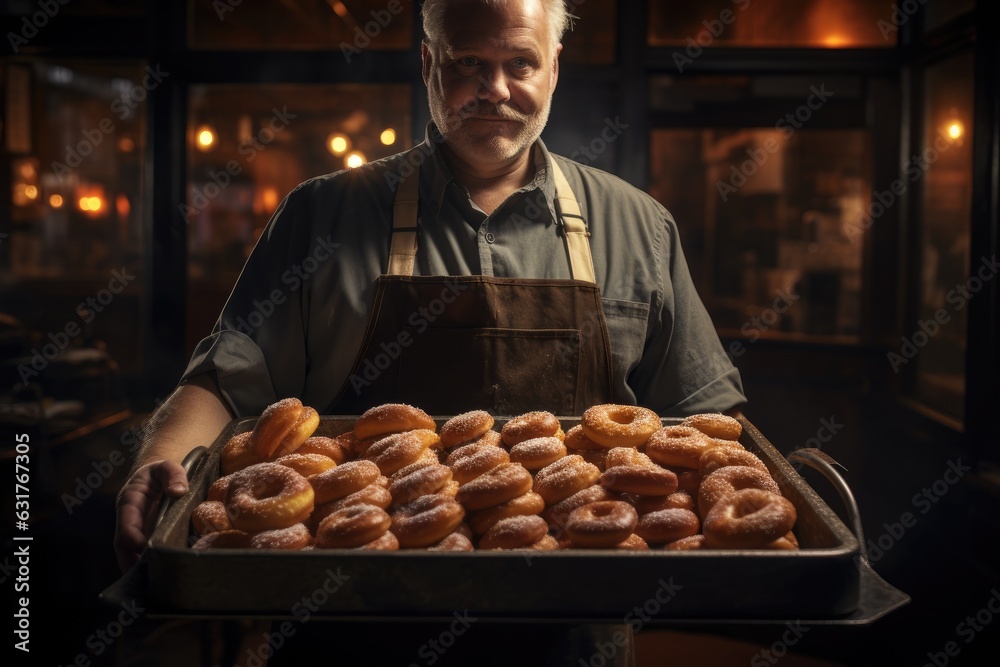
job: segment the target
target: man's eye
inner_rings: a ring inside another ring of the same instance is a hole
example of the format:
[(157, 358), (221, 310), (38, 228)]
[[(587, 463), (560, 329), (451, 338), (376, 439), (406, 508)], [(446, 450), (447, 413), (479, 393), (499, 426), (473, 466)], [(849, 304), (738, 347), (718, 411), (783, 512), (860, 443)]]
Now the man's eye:
[(527, 69), (531, 64), (524, 58), (518, 58), (513, 60), (511, 64), (516, 69)]
[(458, 62), (461, 66), (472, 67), (478, 64), (478, 59), (472, 56), (468, 56), (459, 59)]

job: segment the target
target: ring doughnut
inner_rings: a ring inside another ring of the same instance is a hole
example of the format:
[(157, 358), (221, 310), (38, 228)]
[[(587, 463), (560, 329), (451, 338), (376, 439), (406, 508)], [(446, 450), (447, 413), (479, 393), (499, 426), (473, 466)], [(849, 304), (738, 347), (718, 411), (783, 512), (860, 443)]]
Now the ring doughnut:
[(575, 454), (580, 456), (586, 462), (596, 466), (602, 472), (607, 468), (606, 453), (608, 450), (603, 449), (601, 450), (573, 450)]
[(560, 547), (558, 542), (552, 535), (546, 534), (537, 542), (527, 547), (516, 549), (520, 551), (524, 550), (539, 551), (553, 551), (559, 549)]
[(586, 548), (603, 548), (612, 547), (624, 541), (633, 533), (638, 521), (638, 516), (634, 508), (622, 501), (602, 501), (584, 505), (573, 510), (568, 517), (565, 530), (574, 546)]
[(528, 439), (520, 442), (510, 448), (509, 454), (511, 462), (521, 463), (528, 471), (536, 471), (564, 457), (568, 451), (561, 440), (554, 436)]
[(315, 492), (315, 503), (321, 504), (341, 499), (374, 483), (381, 477), (381, 473), (377, 465), (370, 461), (361, 460), (348, 462), (308, 478)]
[(287, 528), (265, 531), (250, 536), (250, 547), (258, 549), (301, 550), (310, 543), (312, 536), (307, 527), (301, 522)]
[(231, 475), (226, 475), (216, 479), (210, 486), (206, 495), (206, 500), (224, 502), (228, 492), (228, 488), (232, 478)]
[(353, 452), (353, 447), (356, 439), (351, 431), (333, 438), (315, 435), (306, 439), (294, 453), (301, 454), (317, 454), (325, 456), (331, 459), (338, 465), (349, 459)]
[(461, 484), (467, 484), (486, 472), (511, 461), (508, 453), (504, 448), (486, 444), (473, 444), (458, 448), (451, 452), (444, 462), (451, 467), (454, 480)]
[(649, 545), (643, 538), (634, 533), (614, 547), (615, 548), (621, 550), (639, 551), (640, 550), (649, 550)]
[(682, 468), (673, 470), (678, 477), (678, 491), (684, 491), (696, 497), (700, 487), (702, 476), (698, 470), (694, 469), (687, 469)]
[(532, 489), (532, 475), (523, 466), (517, 463), (503, 463), (460, 487), (455, 498), (468, 512), (495, 506), (519, 496), (523, 495)]
[(541, 496), (536, 493), (529, 492), (498, 505), (473, 512), (468, 517), (468, 524), (472, 532), (477, 535), (483, 535), (500, 520), (514, 516), (538, 515), (544, 510), (545, 504)]
[(456, 529), (463, 520), (465, 513), (461, 505), (453, 499), (439, 494), (420, 496), (410, 503), (399, 506), (393, 514), (391, 530), (395, 534), (403, 548), (416, 548), (430, 546), (439, 542)]
[(596, 502), (620, 499), (617, 495), (610, 492), (602, 486), (594, 484), (577, 492), (570, 496), (552, 505), (541, 514), (552, 528), (564, 528), (569, 515), (572, 511), (581, 506)]
[(290, 468), (273, 463), (259, 463), (234, 474), (229, 486), (225, 506), (231, 525), (236, 529), (251, 533), (288, 527), (305, 520), (314, 508), (314, 491), (308, 480)]
[(735, 418), (719, 413), (703, 413), (689, 416), (682, 421), (681, 425), (695, 428), (711, 438), (736, 441), (742, 435), (742, 426)]
[(569, 429), (565, 434), (564, 443), (567, 449), (582, 451), (605, 451), (605, 448), (591, 440), (585, 435), (581, 425), (577, 424)]
[(548, 526), (544, 519), (536, 515), (522, 515), (520, 516), (512, 516), (502, 519), (492, 526), (479, 540), (479, 548), (488, 550), (501, 549), (513, 549), (533, 545), (543, 538), (548, 532)]
[(609, 450), (605, 450), (605, 460), (607, 468), (619, 466), (634, 466), (659, 467), (645, 454), (634, 448), (628, 447), (616, 447)]
[(251, 446), (259, 459), (263, 460), (284, 455), (292, 452), (314, 433), (319, 424), (319, 415), (313, 408), (303, 405), (298, 398), (286, 398), (268, 406), (263, 412), (251, 432)]
[(460, 532), (456, 531), (449, 534), (439, 542), (426, 548), (428, 551), (461, 552), (473, 551), (474, 547), (472, 542), (467, 536)]
[(436, 425), (433, 419), (421, 409), (405, 404), (385, 404), (371, 408), (363, 413), (355, 423), (354, 430), (356, 437), (360, 440), (383, 437), (391, 434), (420, 429), (436, 431)]
[(210, 533), (201, 537), (192, 545), (192, 549), (200, 550), (205, 549), (249, 548), (251, 537), (249, 533), (239, 530), (232, 529)]
[(691, 536), (682, 538), (664, 545), (664, 549), (668, 551), (680, 551), (699, 550), (704, 548), (704, 534), (697, 534)]
[(323, 472), (336, 466), (336, 463), (329, 457), (318, 454), (303, 454), (296, 452), (295, 453), (284, 455), (274, 460), (275, 463), (289, 467), (305, 477), (308, 477)]
[(503, 441), (508, 447), (512, 447), (520, 442), (534, 438), (554, 436), (560, 428), (559, 420), (551, 413), (546, 411), (534, 411), (517, 416), (505, 423), (501, 430), (501, 436)]
[(727, 548), (746, 548), (765, 547), (790, 532), (797, 518), (795, 507), (791, 502), (779, 494), (755, 488), (743, 488), (725, 497), (715, 504), (705, 518), (703, 525), (706, 547)]
[(403, 504), (411, 501), (421, 496), (436, 493), (452, 480), (452, 471), (448, 466), (440, 464), (431, 464), (409, 472), (405, 475), (399, 477), (391, 483), (388, 490), (391, 495), (394, 504)]
[(442, 425), (439, 433), (442, 445), (447, 448), (454, 447), (463, 443), (471, 442), (478, 439), (491, 430), (494, 424), (494, 419), (488, 412), (481, 410), (476, 410), (454, 416)]
[(662, 428), (662, 423), (658, 415), (651, 410), (640, 406), (609, 404), (604, 404), (591, 407), (584, 411), (580, 424), (585, 435), (592, 441), (608, 449), (616, 447), (637, 447), (645, 443), (653, 433)]
[(228, 475), (263, 461), (253, 450), (251, 437), (252, 433), (248, 431), (237, 435), (231, 438), (224, 447), (221, 456), (221, 470), (223, 475)]
[(394, 551), (399, 550), (400, 546), (398, 540), (391, 531), (386, 531), (382, 536), (370, 542), (358, 547), (353, 547), (354, 550)]
[(191, 518), (196, 533), (203, 535), (232, 529), (231, 523), (227, 515), (224, 503), (219, 501), (207, 500), (194, 507)]
[(371, 484), (341, 499), (317, 505), (308, 520), (307, 524), (313, 531), (317, 529), (322, 520), (331, 514), (348, 507), (360, 505), (371, 505), (386, 509), (391, 505), (392, 501), (391, 495), (387, 489), (376, 484)]
[(440, 442), (436, 432), (426, 429), (419, 429), (390, 435), (380, 439), (370, 446), (364, 455), (364, 459), (372, 461), (377, 464), (383, 475), (389, 475), (418, 460), (432, 444)]
[(662, 544), (698, 534), (700, 527), (700, 521), (694, 512), (684, 509), (666, 509), (647, 513), (639, 518), (635, 532), (650, 544)]
[(633, 465), (618, 465), (607, 468), (601, 475), (598, 481), (601, 485), (610, 490), (622, 493), (630, 493), (648, 496), (666, 496), (676, 491), (678, 486), (678, 478), (673, 472), (657, 466)]
[(750, 488), (768, 491), (780, 495), (779, 487), (769, 474), (757, 468), (746, 466), (730, 466), (717, 470), (703, 479), (698, 492), (698, 511), (701, 517), (705, 517), (714, 505), (723, 498), (738, 490)]
[(727, 446), (716, 446), (705, 451), (699, 459), (699, 471), (702, 477), (706, 477), (714, 471), (724, 467), (735, 466), (746, 466), (758, 468), (770, 474), (766, 466), (761, 459), (745, 449), (737, 449)]
[(711, 446), (709, 438), (693, 427), (683, 426), (666, 426), (655, 432), (648, 440), (646, 444), (646, 452), (650, 458), (663, 465), (698, 469), (701, 454)]
[(579, 454), (566, 456), (538, 471), (535, 476), (533, 490), (543, 498), (547, 506), (551, 506), (596, 483), (601, 474), (599, 469), (592, 464), (587, 463)]
[(383, 536), (391, 524), (390, 516), (382, 508), (371, 505), (362, 504), (343, 508), (327, 516), (320, 522), (316, 532), (315, 545), (319, 548), (349, 548), (363, 546)]

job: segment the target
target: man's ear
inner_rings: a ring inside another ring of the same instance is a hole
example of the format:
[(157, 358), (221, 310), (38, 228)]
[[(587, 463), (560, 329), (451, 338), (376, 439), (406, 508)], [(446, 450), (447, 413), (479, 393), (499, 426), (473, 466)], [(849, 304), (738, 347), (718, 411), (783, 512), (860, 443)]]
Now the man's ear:
[(426, 41), (421, 41), (422, 76), (425, 86), (428, 85), (429, 77), (433, 61), (432, 63), (433, 56), (430, 47)]
[(554, 52), (551, 79), (551, 84), (550, 89), (554, 91), (558, 80), (559, 70), (559, 56), (563, 47), (561, 43), (556, 45)]

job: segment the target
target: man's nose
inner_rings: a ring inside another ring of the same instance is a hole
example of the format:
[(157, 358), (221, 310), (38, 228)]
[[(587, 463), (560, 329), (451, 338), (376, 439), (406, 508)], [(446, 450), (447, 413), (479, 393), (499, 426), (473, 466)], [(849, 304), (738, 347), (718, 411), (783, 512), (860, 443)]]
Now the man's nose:
[(498, 67), (482, 73), (480, 77), (479, 84), (477, 88), (477, 98), (495, 104), (500, 104), (510, 100), (510, 94), (506, 74), (502, 68)]

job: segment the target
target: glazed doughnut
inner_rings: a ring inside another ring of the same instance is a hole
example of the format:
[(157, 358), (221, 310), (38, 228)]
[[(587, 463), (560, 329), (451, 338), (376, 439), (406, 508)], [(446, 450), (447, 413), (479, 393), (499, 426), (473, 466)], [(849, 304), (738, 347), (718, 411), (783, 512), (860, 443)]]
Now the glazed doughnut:
[(790, 501), (776, 493), (754, 488), (746, 488), (736, 491), (718, 501), (710, 510), (702, 523), (706, 547), (729, 548), (746, 548), (765, 547), (790, 532), (797, 518), (795, 507)]
[(454, 480), (461, 484), (467, 484), (483, 474), (503, 464), (510, 462), (509, 454), (503, 448), (485, 444), (473, 444), (455, 449), (445, 460), (446, 465), (451, 467)]
[(578, 455), (569, 455), (547, 466), (536, 473), (533, 486), (533, 490), (543, 498), (547, 506), (551, 506), (596, 483), (601, 473), (597, 467), (585, 461)]
[(553, 528), (564, 528), (569, 515), (573, 510), (584, 505), (596, 502), (620, 499), (617, 495), (610, 492), (602, 486), (595, 484), (577, 492), (570, 496), (552, 505), (541, 514)]
[(477, 535), (481, 535), (485, 533), (500, 520), (514, 516), (537, 515), (545, 509), (545, 503), (541, 496), (533, 492), (529, 492), (513, 499), (495, 506), (473, 512), (468, 517), (468, 524), (472, 532)]
[(533, 545), (543, 538), (548, 533), (548, 526), (544, 519), (536, 515), (525, 515), (521, 516), (513, 516), (502, 519), (492, 526), (482, 537), (479, 541), (479, 548), (487, 550), (502, 549), (511, 549)]
[(217, 532), (210, 533), (201, 537), (192, 545), (192, 549), (200, 550), (205, 549), (249, 548), (251, 537), (249, 533), (239, 530), (226, 530)]
[(323, 472), (336, 466), (336, 463), (329, 457), (318, 454), (302, 454), (298, 452), (282, 456), (274, 460), (275, 463), (289, 467), (305, 477), (308, 477)]
[(732, 466), (746, 466), (758, 468), (770, 474), (766, 466), (761, 459), (745, 449), (738, 449), (728, 446), (716, 446), (705, 451), (699, 459), (699, 471), (703, 478), (720, 468)]
[(260, 460), (275, 458), (292, 452), (314, 433), (319, 424), (319, 415), (313, 408), (304, 406), (298, 398), (286, 398), (268, 406), (257, 421), (251, 433), (251, 447)]
[(315, 503), (321, 504), (340, 499), (365, 487), (376, 482), (382, 474), (375, 463), (361, 460), (348, 462), (308, 478), (315, 492)]
[(584, 433), (582, 428), (579, 424), (572, 427), (565, 433), (564, 443), (567, 449), (581, 451), (605, 451), (605, 449), (588, 438)]
[(646, 452), (650, 458), (663, 465), (698, 469), (700, 455), (712, 445), (707, 436), (692, 427), (684, 426), (666, 426), (655, 432), (646, 443)]
[(294, 452), (298, 454), (316, 454), (325, 456), (333, 460), (337, 465), (349, 459), (353, 452), (353, 447), (356, 439), (351, 431), (333, 438), (315, 435), (306, 439)]
[(722, 440), (738, 440), (742, 433), (742, 426), (735, 418), (719, 413), (704, 413), (689, 416), (682, 421), (681, 425), (695, 428), (710, 437)]
[(230, 522), (235, 529), (252, 533), (288, 527), (305, 520), (314, 508), (314, 491), (308, 480), (290, 468), (273, 463), (259, 463), (234, 474), (229, 486), (225, 505)]
[(409, 472), (405, 475), (400, 477), (392, 482), (388, 490), (391, 495), (393, 503), (400, 504), (409, 502), (420, 496), (436, 493), (452, 480), (452, 471), (448, 466), (440, 464), (431, 464)]
[(672, 472), (658, 466), (632, 465), (620, 465), (606, 468), (598, 480), (601, 485), (610, 490), (622, 493), (630, 493), (648, 496), (666, 496), (676, 491), (678, 486), (677, 476)]
[(633, 533), (633, 534), (615, 546), (614, 548), (621, 550), (639, 551), (640, 550), (649, 550), (649, 545), (643, 538), (638, 535)]
[(433, 419), (421, 409), (406, 404), (384, 404), (370, 409), (363, 413), (356, 422), (354, 428), (354, 433), (359, 440), (384, 437), (391, 434), (420, 429), (436, 431), (436, 425)]
[(219, 501), (207, 500), (194, 507), (191, 518), (196, 533), (203, 535), (232, 529), (231, 523), (227, 515), (224, 503)]
[(668, 551), (680, 551), (699, 550), (704, 548), (704, 534), (696, 534), (665, 544), (664, 549)]
[(528, 439), (520, 442), (510, 448), (509, 454), (511, 462), (521, 463), (528, 471), (536, 471), (564, 457), (567, 453), (567, 449), (561, 440), (554, 436)]
[(473, 542), (465, 535), (457, 531), (449, 534), (439, 542), (426, 548), (429, 551), (460, 552), (474, 551)]
[(286, 528), (266, 531), (254, 534), (250, 538), (250, 547), (260, 549), (300, 550), (309, 544), (312, 538), (309, 530), (302, 522)]
[(532, 476), (523, 466), (517, 463), (503, 463), (460, 487), (455, 498), (466, 510), (471, 511), (492, 507), (517, 497), (523, 495), (532, 489)]
[(372, 444), (364, 454), (364, 459), (372, 461), (377, 464), (384, 475), (389, 475), (418, 460), (428, 449), (432, 444), (440, 442), (436, 433), (427, 429), (417, 429), (384, 437)]
[(495, 420), (488, 412), (481, 410), (476, 410), (461, 414), (451, 418), (442, 425), (439, 433), (442, 445), (448, 448), (476, 440), (492, 429)]
[(354, 548), (356, 550), (397, 551), (400, 547), (399, 541), (391, 531), (386, 531), (382, 536), (370, 542)]
[(393, 514), (391, 530), (395, 534), (403, 548), (415, 548), (431, 546), (441, 541), (461, 524), (465, 514), (461, 505), (453, 499), (439, 494), (422, 496), (409, 503), (399, 506)]
[(738, 490), (752, 488), (780, 494), (779, 487), (769, 474), (757, 468), (746, 466), (730, 466), (717, 470), (703, 479), (698, 491), (698, 511), (701, 517), (706, 517), (713, 506), (723, 498)]
[(638, 406), (610, 404), (604, 404), (591, 407), (584, 411), (580, 424), (585, 435), (592, 441), (605, 448), (624, 447), (637, 447), (645, 443), (653, 433), (662, 428), (662, 423), (659, 416), (651, 410)]
[(224, 502), (228, 491), (229, 484), (232, 478), (230, 474), (220, 477), (213, 482), (207, 491), (206, 500)]
[(228, 475), (254, 464), (262, 462), (252, 448), (252, 443), (251, 439), (252, 433), (248, 431), (237, 435), (231, 438), (224, 447), (221, 456), (221, 470), (223, 475)]
[(639, 518), (635, 532), (650, 544), (662, 544), (698, 534), (700, 527), (699, 519), (694, 512), (684, 509), (666, 509), (647, 513)]
[(560, 428), (559, 420), (551, 413), (546, 411), (533, 411), (515, 417), (507, 422), (501, 429), (501, 436), (503, 441), (508, 447), (512, 447), (520, 442), (534, 438), (554, 436)]
[(319, 524), (316, 531), (315, 544), (318, 548), (350, 548), (365, 545), (383, 536), (391, 524), (390, 516), (380, 507), (362, 504), (343, 508), (324, 518)]
[(638, 521), (638, 516), (634, 508), (622, 501), (602, 501), (581, 506), (572, 511), (568, 517), (565, 530), (574, 546), (586, 548), (602, 548), (613, 547), (624, 541), (633, 533)]

